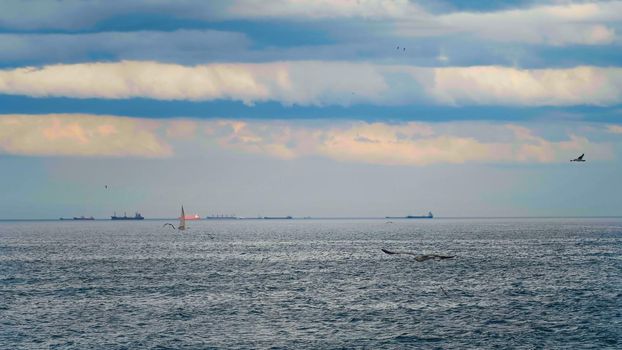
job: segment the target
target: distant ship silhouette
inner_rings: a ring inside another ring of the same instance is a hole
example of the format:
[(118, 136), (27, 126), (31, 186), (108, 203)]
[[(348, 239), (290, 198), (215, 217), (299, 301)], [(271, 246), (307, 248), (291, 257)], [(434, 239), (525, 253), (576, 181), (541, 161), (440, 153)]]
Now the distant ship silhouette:
[(128, 217), (125, 212), (124, 215), (125, 216), (117, 216), (116, 213), (116, 211), (112, 217), (111, 215), (111, 220), (142, 220), (145, 218), (139, 213), (137, 211), (133, 217)]
[(432, 219), (434, 216), (431, 211), (426, 215), (422, 216), (418, 216), (410, 215), (402, 217), (388, 216), (384, 217), (387, 219)]

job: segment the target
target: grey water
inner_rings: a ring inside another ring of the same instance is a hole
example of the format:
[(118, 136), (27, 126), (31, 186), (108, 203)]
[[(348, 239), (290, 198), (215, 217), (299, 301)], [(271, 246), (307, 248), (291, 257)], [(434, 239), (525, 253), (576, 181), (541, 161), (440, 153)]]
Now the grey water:
[[(622, 219), (435, 219), (425, 220), (319, 220), (192, 221), (184, 234), (164, 227), (157, 221), (129, 222), (0, 222), (0, 349), (252, 349), (256, 348), (321, 349), (348, 348), (389, 349), (415, 348), (420, 349), (554, 349), (622, 349)], [(379, 248), (454, 255), (451, 260), (416, 262), (412, 256), (383, 254)]]

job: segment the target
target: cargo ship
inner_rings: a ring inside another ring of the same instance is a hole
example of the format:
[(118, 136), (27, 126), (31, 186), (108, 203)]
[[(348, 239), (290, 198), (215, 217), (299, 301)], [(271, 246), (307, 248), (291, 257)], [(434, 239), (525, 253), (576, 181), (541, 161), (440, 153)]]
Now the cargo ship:
[(205, 219), (210, 220), (237, 220), (238, 218), (237, 216), (233, 215), (219, 214), (215, 214), (217, 215), (210, 215), (205, 217)]
[(75, 220), (79, 221), (86, 220), (95, 220), (93, 216), (88, 217), (82, 216), (78, 217), (73, 217), (72, 219), (66, 218), (62, 218), (61, 216), (60, 220)]
[(388, 216), (384, 218), (388, 219), (431, 219), (434, 217), (431, 211), (426, 215), (422, 216), (418, 216), (410, 215), (402, 217), (396, 217)]
[(136, 212), (134, 217), (128, 217), (125, 212), (124, 215), (125, 216), (117, 216), (116, 213), (116, 211), (112, 217), (111, 215), (111, 220), (143, 220), (144, 218), (140, 213)]
[(263, 219), (272, 220), (280, 220), (289, 219), (293, 219), (293, 217), (292, 216), (278, 217), (274, 217), (264, 216)]

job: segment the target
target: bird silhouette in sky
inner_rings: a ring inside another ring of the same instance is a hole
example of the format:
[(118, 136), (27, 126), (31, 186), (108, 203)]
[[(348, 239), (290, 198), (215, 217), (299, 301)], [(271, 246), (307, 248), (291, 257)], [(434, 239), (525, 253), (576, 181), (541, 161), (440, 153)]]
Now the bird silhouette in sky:
[(584, 162), (587, 161), (583, 159), (583, 158), (585, 154), (583, 154), (578, 157), (569, 161), (574, 162)]

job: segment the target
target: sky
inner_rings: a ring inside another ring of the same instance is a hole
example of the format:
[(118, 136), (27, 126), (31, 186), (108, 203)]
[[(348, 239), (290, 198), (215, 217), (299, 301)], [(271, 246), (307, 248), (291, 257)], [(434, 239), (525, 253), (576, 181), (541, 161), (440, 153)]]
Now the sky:
[[(556, 216), (622, 216), (622, 1), (313, 0), (163, 1), (3, 0), (0, 4), (0, 219), (55, 218), (85, 215), (105, 218), (115, 213), (140, 211), (146, 218), (175, 217), (183, 203), (187, 213), (250, 216), (393, 216), (432, 213), (439, 217)], [(568, 162), (584, 152), (587, 163)]]

